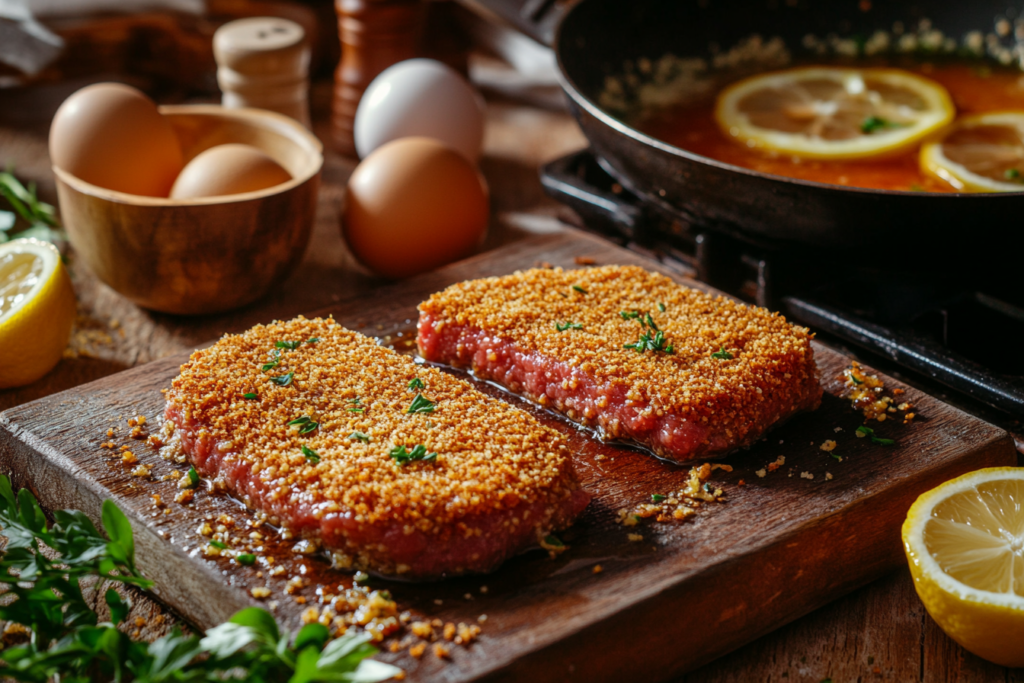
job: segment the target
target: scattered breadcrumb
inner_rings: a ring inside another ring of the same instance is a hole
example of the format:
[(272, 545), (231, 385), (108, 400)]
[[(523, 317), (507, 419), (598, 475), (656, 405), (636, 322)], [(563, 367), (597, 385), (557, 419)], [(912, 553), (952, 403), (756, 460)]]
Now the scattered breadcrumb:
[(837, 444), (834, 440), (827, 440), (821, 444), (819, 448), (823, 451), (827, 452), (831, 452), (835, 449)]
[(433, 651), (436, 657), (443, 659), (450, 658), (450, 652), (449, 648), (441, 643), (435, 643), (433, 647)]
[[(881, 422), (886, 420), (889, 413), (894, 413), (898, 410), (904, 412), (904, 424), (908, 423), (914, 419), (915, 414), (906, 412), (914, 407), (910, 402), (904, 401), (895, 406), (892, 397), (883, 395), (884, 387), (884, 381), (876, 375), (866, 373), (857, 361), (853, 361), (850, 368), (843, 371), (842, 377), (846, 390), (844, 397), (851, 401), (852, 406), (863, 413), (866, 422), (873, 420)], [(906, 392), (898, 388), (892, 391), (893, 396), (899, 396)]]
[(597, 564), (593, 566), (592, 571), (593, 574), (598, 574), (602, 572), (603, 570), (602, 566), (599, 564)]
[(147, 478), (151, 476), (152, 465), (148, 464), (140, 464), (131, 471), (131, 476), (145, 478)]
[(756, 471), (755, 470), (755, 474), (760, 478), (765, 478), (767, 471), (763, 468)]
[(192, 502), (196, 492), (192, 489), (186, 489), (179, 492), (175, 498), (175, 502), (184, 505)]
[(814, 474), (810, 472), (806, 471), (804, 471), (799, 474), (801, 478), (810, 480), (814, 479)]
[(266, 598), (271, 595), (271, 590), (266, 587), (253, 587), (250, 592), (253, 597), (261, 600)]
[(643, 536), (640, 534), (633, 534), (631, 533), (627, 535), (630, 542), (638, 542), (643, 541)]
[(826, 480), (830, 480), (833, 479), (833, 475), (830, 472), (826, 472), (825, 474), (825, 478)]
[(427, 643), (419, 643), (414, 645), (409, 648), (409, 654), (413, 657), (417, 659), (421, 658), (425, 652), (427, 647)]

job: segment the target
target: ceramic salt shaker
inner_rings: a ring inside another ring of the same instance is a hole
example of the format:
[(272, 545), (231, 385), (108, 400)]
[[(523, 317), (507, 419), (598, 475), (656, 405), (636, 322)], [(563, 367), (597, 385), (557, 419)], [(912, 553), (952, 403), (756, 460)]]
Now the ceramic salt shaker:
[(214, 55), (218, 65), (217, 78), (222, 93), (222, 105), (228, 108), (254, 107), (274, 111), (295, 118), (309, 129), (310, 121), (308, 101), (310, 52), (303, 28), (297, 23), (279, 17), (253, 17), (233, 21), (223, 25), (215, 33), (213, 41)]

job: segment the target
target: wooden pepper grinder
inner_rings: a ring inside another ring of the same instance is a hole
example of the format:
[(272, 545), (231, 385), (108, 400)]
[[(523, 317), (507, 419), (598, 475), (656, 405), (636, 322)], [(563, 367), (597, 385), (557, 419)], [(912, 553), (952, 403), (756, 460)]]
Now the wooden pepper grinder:
[(213, 35), (214, 55), (218, 65), (217, 77), (222, 93), (222, 105), (228, 108), (253, 107), (274, 111), (292, 117), (310, 129), (308, 70), (310, 62), (310, 50), (303, 28), (297, 23), (279, 17), (252, 17), (223, 24)]
[(353, 134), (354, 117), (361, 97), (369, 83), (386, 68), (398, 62), (418, 56), (424, 17), (424, 0), (335, 0), (342, 48), (341, 61), (336, 71), (332, 105), (331, 133), (335, 149), (349, 156), (356, 156)]

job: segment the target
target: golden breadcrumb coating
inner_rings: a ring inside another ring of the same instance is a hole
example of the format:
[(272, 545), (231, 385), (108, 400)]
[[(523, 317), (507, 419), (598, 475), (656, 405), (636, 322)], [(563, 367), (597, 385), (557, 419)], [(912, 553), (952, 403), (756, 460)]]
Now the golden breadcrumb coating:
[[(210, 348), (194, 352), (167, 394), (170, 408), (180, 411), (185, 423), (200, 424), (206, 438), (270, 488), (267, 498), (283, 508), (308, 506), (314, 519), (331, 512), (351, 511), (356, 524), (403, 523), (428, 533), (470, 515), (541, 501), (556, 504), (579, 488), (572, 471), (570, 453), (563, 438), (527, 414), (475, 390), (468, 383), (382, 347), (370, 338), (346, 329), (331, 319), (299, 319), (257, 326), (241, 334), (226, 336)], [(400, 466), (388, 453), (402, 445), (411, 453), (418, 444), (437, 457), (431, 461), (412, 461)], [(435, 405), (432, 412), (408, 413), (418, 393)], [(305, 424), (287, 423), (306, 416), (319, 427), (300, 435)], [(549, 518), (528, 520), (540, 528), (558, 521)], [(274, 348), (277, 342), (302, 342), (295, 348)], [(303, 445), (317, 454), (318, 463), (302, 453)], [(271, 379), (291, 374), (286, 387)], [(423, 388), (408, 386), (418, 377)], [(265, 371), (260, 368), (277, 360), (277, 365)]]
[[(423, 326), (427, 320), (437, 335), (448, 325), (482, 329), (495, 344), (509, 340), (519, 350), (558, 360), (574, 370), (560, 387), (571, 391), (578, 376), (590, 377), (604, 396), (621, 388), (627, 401), (640, 406), (646, 415), (676, 415), (729, 435), (738, 446), (763, 429), (764, 406), (789, 394), (802, 409), (816, 407), (821, 395), (809, 330), (788, 323), (781, 315), (678, 284), (668, 277), (636, 266), (606, 266), (566, 271), (561, 269), (533, 269), (506, 276), (462, 282), (435, 294), (421, 304), (420, 343), (425, 341)], [(569, 417), (592, 424), (602, 405), (592, 403)], [(660, 350), (626, 348), (639, 342), (645, 332), (654, 346), (657, 331), (662, 332)], [(610, 429), (605, 432), (612, 437), (627, 436)]]

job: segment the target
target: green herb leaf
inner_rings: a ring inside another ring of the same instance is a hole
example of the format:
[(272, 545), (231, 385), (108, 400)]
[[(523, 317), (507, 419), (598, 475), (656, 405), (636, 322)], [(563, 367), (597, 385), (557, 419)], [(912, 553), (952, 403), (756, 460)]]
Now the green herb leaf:
[(121, 623), (127, 616), (131, 608), (131, 602), (121, 598), (117, 591), (111, 588), (107, 590), (104, 597), (110, 611), (111, 617), (111, 621), (115, 626)]
[(1015, 168), (1011, 168), (1004, 171), (1004, 176), (1007, 180), (1011, 181), (1020, 182), (1024, 182), (1021, 172)]
[(899, 123), (875, 116), (870, 116), (863, 121), (860, 127), (861, 131), (866, 134), (871, 134), (880, 130), (905, 127), (906, 124)]
[(572, 285), (572, 289), (579, 293), (588, 294), (588, 291), (578, 285)]
[(366, 572), (362, 571), (357, 571), (353, 577), (353, 581), (358, 584), (359, 583), (364, 583), (370, 580), (370, 576)]
[(364, 443), (369, 443), (370, 439), (369, 435), (359, 431), (355, 431), (347, 437), (351, 440), (357, 440)]
[(303, 444), (301, 447), (301, 453), (311, 462), (315, 464), (320, 463), (320, 457), (318, 453), (314, 450)]
[(860, 385), (864, 383), (863, 380), (858, 379), (855, 374), (851, 371), (847, 374), (855, 385)]
[(658, 331), (659, 328), (657, 326), (654, 322), (652, 317), (649, 312), (645, 314), (645, 320), (644, 324), (652, 329), (650, 330)]
[(664, 304), (663, 303), (659, 303), (658, 302), (657, 307), (660, 312), (665, 312), (666, 308)]
[(705, 492), (714, 494), (714, 490), (710, 483), (705, 482), (702, 487)]
[(896, 442), (892, 439), (875, 437), (873, 436), (871, 440), (876, 444), (886, 446), (893, 446)]
[(733, 358), (733, 355), (724, 349), (724, 346), (720, 346), (720, 350), (711, 354), (712, 357), (721, 360), (728, 360)]
[(251, 392), (243, 394), (243, 398), (247, 400), (254, 400), (258, 398), (257, 394), (253, 392)]
[(862, 425), (856, 429), (856, 433), (861, 436), (869, 436), (874, 434), (874, 430), (866, 426)]
[(235, 559), (238, 563), (243, 565), (250, 566), (254, 564), (256, 560), (256, 556), (254, 554), (246, 553), (236, 555)]
[(298, 348), (302, 343), (302, 340), (297, 341), (277, 341), (274, 346), (279, 349), (283, 349), (294, 350)]
[(194, 467), (190, 467), (187, 473), (187, 476), (190, 482), (190, 488), (196, 487), (200, 482), (200, 477), (196, 471)]
[(409, 414), (420, 413), (433, 413), (435, 408), (435, 403), (426, 398), (420, 393), (418, 393), (410, 405), (406, 412)]
[(416, 377), (407, 384), (407, 389), (412, 390), (421, 390), (425, 388), (424, 382), (420, 378)]
[(626, 320), (637, 319), (642, 315), (640, 311), (620, 311), (619, 315), (622, 319)]
[(276, 385), (284, 387), (289, 385), (292, 383), (294, 372), (290, 372), (279, 376), (271, 377), (271, 381), (275, 383)]
[(280, 361), (280, 350), (275, 348), (274, 354), (274, 358), (270, 362), (266, 363), (261, 366), (261, 372), (265, 372), (269, 370), (277, 367)]
[(553, 547), (560, 548), (565, 547), (563, 542), (559, 538), (553, 534), (548, 534), (543, 538), (545, 544)]
[(212, 540), (207, 544), (214, 547), (221, 549), (226, 549), (229, 547), (224, 543), (216, 540)]
[(412, 451), (408, 451), (405, 446), (397, 446), (389, 452), (389, 456), (394, 459), (398, 465), (404, 465), (410, 462), (415, 461), (433, 462), (437, 456), (437, 452), (427, 452), (426, 447), (420, 444), (418, 444), (413, 447)]
[(578, 323), (574, 323), (571, 321), (564, 322), (566, 323), (556, 322), (555, 324), (557, 331), (562, 332), (572, 329), (575, 330), (583, 330), (583, 325)]
[(320, 341), (320, 339), (316, 337), (313, 337), (305, 341), (306, 344), (314, 344)]
[(299, 435), (305, 435), (317, 430), (320, 426), (319, 423), (308, 416), (302, 416), (286, 423), (290, 426), (299, 426)]
[(667, 345), (663, 331), (659, 330), (652, 335), (650, 331), (645, 330), (638, 341), (632, 344), (627, 344), (623, 347), (633, 349), (638, 353), (642, 353), (648, 350), (655, 352), (661, 352), (671, 356), (674, 352), (674, 345)]
[(651, 499), (653, 503), (659, 503), (664, 502), (667, 498), (667, 496), (660, 494), (652, 494)]

